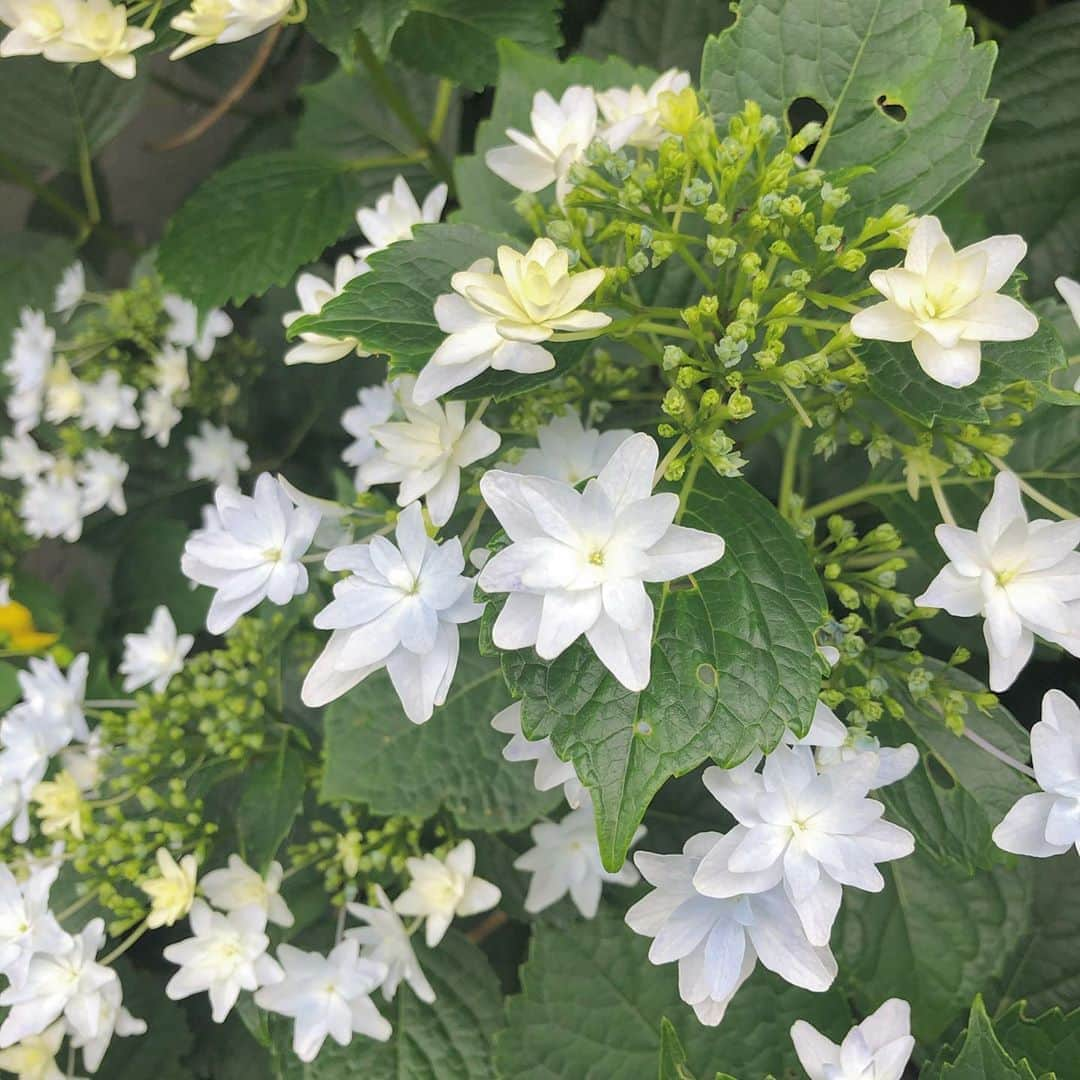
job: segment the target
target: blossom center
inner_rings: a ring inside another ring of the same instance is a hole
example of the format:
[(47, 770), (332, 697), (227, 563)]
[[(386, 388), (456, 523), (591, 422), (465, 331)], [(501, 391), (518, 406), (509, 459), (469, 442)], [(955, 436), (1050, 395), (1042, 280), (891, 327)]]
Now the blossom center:
[(591, 551), (586, 560), (593, 566), (601, 567), (604, 565), (605, 559), (604, 551), (598, 548)]

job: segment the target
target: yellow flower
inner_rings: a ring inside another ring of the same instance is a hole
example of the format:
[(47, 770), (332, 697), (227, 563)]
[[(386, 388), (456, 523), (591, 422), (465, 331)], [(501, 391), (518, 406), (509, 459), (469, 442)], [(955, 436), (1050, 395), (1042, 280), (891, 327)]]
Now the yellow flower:
[(147, 919), (147, 925), (152, 929), (172, 925), (188, 913), (194, 900), (197, 870), (197, 861), (194, 855), (185, 855), (178, 863), (163, 846), (156, 853), (159, 876), (142, 881), (139, 886), (151, 899), (151, 911)]
[(63, 1080), (66, 1074), (57, 1067), (54, 1060), (65, 1035), (65, 1024), (58, 1021), (41, 1033), (27, 1037), (9, 1048), (0, 1051), (0, 1070), (16, 1074), (18, 1080)]
[(45, 781), (36, 785), (32, 792), (32, 798), (39, 806), (38, 814), (41, 824), (41, 831), (47, 836), (68, 831), (78, 840), (84, 839), (83, 820), (85, 806), (82, 793), (72, 774), (65, 770), (59, 773), (53, 781)]
[(18, 653), (36, 653), (44, 650), (56, 641), (58, 635), (39, 631), (35, 628), (31, 611), (20, 603), (13, 601), (0, 606), (0, 638), (5, 641), (4, 648)]
[(657, 108), (660, 126), (675, 135), (685, 136), (689, 134), (700, 116), (700, 109), (697, 96), (692, 87), (686, 87), (679, 92), (667, 91), (660, 94)]

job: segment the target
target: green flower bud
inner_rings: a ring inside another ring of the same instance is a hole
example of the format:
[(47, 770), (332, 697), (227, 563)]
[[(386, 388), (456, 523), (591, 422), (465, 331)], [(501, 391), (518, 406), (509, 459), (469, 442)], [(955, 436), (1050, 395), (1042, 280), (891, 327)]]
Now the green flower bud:
[(823, 225), (818, 228), (815, 234), (815, 244), (823, 252), (835, 251), (839, 246), (843, 237), (843, 230), (840, 226), (832, 225)]

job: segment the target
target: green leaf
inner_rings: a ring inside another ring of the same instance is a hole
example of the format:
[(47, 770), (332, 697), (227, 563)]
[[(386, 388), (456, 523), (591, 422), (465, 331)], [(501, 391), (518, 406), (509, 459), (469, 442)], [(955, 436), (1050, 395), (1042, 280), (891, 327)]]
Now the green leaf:
[(1037, 1074), (1053, 1072), (1059, 1078), (1080, 1076), (1080, 1008), (1066, 1014), (1059, 1008), (1054, 1008), (1039, 1016), (1031, 1018), (1026, 1015), (1026, 1002), (1017, 1002), (994, 1025), (996, 1033), (1002, 1044), (1013, 1057), (1026, 1059)]
[(281, 151), (245, 157), (215, 173), (192, 194), (168, 224), (156, 262), (168, 285), (204, 309), (231, 301), (238, 303), (289, 281), (299, 267), (319, 259), (325, 248), (355, 228), (354, 211), (372, 192), (388, 186), (397, 170), (391, 167), (362, 170), (359, 163), (298, 151)]
[(393, 37), (406, 18), (411, 6), (411, 0), (309, 0), (308, 13), (304, 26), (323, 46), (336, 54), (347, 69), (352, 67), (355, 56), (354, 35), (359, 29), (366, 35), (377, 57), (382, 61), (387, 58)]
[(393, 39), (392, 52), (395, 59), (422, 72), (436, 74), (478, 91), (495, 82), (500, 68), (496, 46), (499, 39), (507, 39), (534, 50), (552, 52), (562, 44), (558, 18), (558, 4), (553, 0), (410, 0), (410, 13)]
[(1049, 293), (1056, 275), (1080, 276), (1080, 67), (1075, 62), (1080, 43), (1080, 7), (1068, 3), (1036, 16), (1004, 37), (990, 90), (1002, 102), (983, 148), (986, 162), (972, 182), (971, 195), (996, 231), (1021, 233), (1030, 245), (1025, 265), (1034, 296)]
[(347, 1048), (328, 1041), (314, 1062), (304, 1066), (289, 1053), (282, 1080), (488, 1080), (495, 1080), (491, 1039), (503, 1023), (501, 989), (483, 953), (452, 929), (434, 951), (414, 942), (418, 958), (437, 997), (432, 1004), (421, 1002), (403, 982), (391, 1003), (377, 1002), (395, 1031), (385, 1044), (366, 1038), (355, 1038)]
[(320, 796), (326, 801), (349, 800), (363, 802), (376, 814), (429, 818), (442, 806), (450, 811), (461, 828), (488, 831), (522, 829), (559, 804), (561, 791), (537, 792), (533, 786), (531, 766), (507, 763), (500, 754), (507, 738), (490, 728), (490, 719), (510, 702), (496, 661), (478, 655), (474, 639), (466, 637), (450, 697), (426, 724), (414, 725), (405, 716), (386, 673), (374, 675), (326, 710), (325, 762)]
[(80, 147), (84, 139), (92, 157), (124, 127), (141, 105), (146, 83), (143, 71), (132, 81), (121, 80), (99, 64), (66, 65), (49, 62), (40, 57), (10, 57), (0, 64), (0, 128), (4, 133), (4, 153), (13, 155), (30, 165), (69, 169), (78, 163)]
[(689, 1068), (685, 1051), (679, 1039), (677, 1031), (667, 1018), (663, 1017), (661, 1021), (659, 1080), (695, 1080)]
[(19, 323), (19, 311), (25, 306), (51, 312), (55, 290), (65, 269), (75, 259), (75, 249), (70, 241), (58, 236), (24, 231), (17, 233), (7, 233), (0, 236), (0, 349), (6, 357), (12, 333)]
[(616, 56), (602, 63), (581, 56), (563, 62), (531, 52), (510, 41), (500, 41), (499, 46), (499, 75), (491, 116), (477, 127), (474, 155), (456, 159), (454, 170), (460, 210), (455, 220), (471, 222), (497, 232), (531, 236), (531, 231), (514, 209), (512, 202), (521, 193), (491, 172), (483, 161), (486, 150), (510, 143), (505, 133), (508, 126), (531, 132), (530, 113), (534, 94), (543, 88), (558, 99), (571, 84), (585, 84), (600, 90), (613, 86), (650, 85), (657, 73), (646, 68), (636, 68)]
[[(946, 0), (743, 0), (733, 27), (706, 42), (702, 65), (702, 86), (715, 116), (722, 122), (742, 109), (747, 98), (758, 102), (765, 112), (786, 119), (791, 104), (802, 97), (814, 100), (829, 114), (812, 162), (827, 170), (869, 165), (875, 170), (850, 181), (851, 200), (842, 214), (857, 219), (901, 201), (919, 213), (932, 209), (974, 173), (979, 164), (978, 152), (993, 114), (993, 103), (985, 98), (996, 50), (992, 42), (974, 46), (963, 8)], [(881, 106), (902, 106), (904, 119), (896, 119)]]
[(919, 1042), (934, 1043), (967, 1006), (973, 995), (1008, 970), (1009, 953), (1020, 944), (1031, 923), (1031, 877), (1024, 863), (1009, 869), (1001, 867), (966, 878), (955, 868), (945, 867), (917, 848), (914, 855), (889, 865), (884, 892), (872, 894), (848, 890), (833, 941), (842, 975), (852, 989), (857, 1004), (868, 1013), (888, 997), (900, 997), (912, 1003), (912, 1030)]
[(304, 758), (283, 739), (276, 751), (256, 764), (246, 775), (243, 790), (237, 810), (237, 829), (241, 856), (252, 866), (262, 872), (274, 858), (280, 846), (288, 835), (302, 804), (305, 787)]
[(1035, 1075), (1026, 1059), (1014, 1060), (1001, 1044), (984, 1006), (981, 995), (977, 995), (972, 1005), (964, 1041), (959, 1053), (952, 1062), (934, 1062), (920, 1072), (920, 1080), (1035, 1080)]
[(668, 0), (660, 5), (652, 0), (611, 0), (604, 7), (598, 20), (586, 29), (581, 46), (582, 54), (600, 59), (615, 55), (630, 63), (646, 65), (659, 71), (674, 67), (688, 71), (696, 80), (701, 60), (701, 43), (708, 35), (717, 33), (729, 26), (735, 17), (727, 4), (719, 3), (702, 3), (698, 0)]
[(938, 421), (986, 423), (990, 417), (982, 403), (983, 398), (1024, 380), (1032, 382), (1037, 394), (1054, 396), (1049, 381), (1051, 373), (1066, 365), (1066, 360), (1059, 336), (1050, 324), (1043, 321), (1035, 335), (1023, 341), (982, 343), (982, 373), (973, 385), (960, 389), (947, 387), (930, 378), (920, 367), (909, 344), (874, 342), (862, 353), (867, 366), (869, 387), (878, 398), (922, 424), (932, 426)]
[[(369, 257), (370, 272), (350, 281), (341, 295), (328, 302), (319, 314), (307, 316), (292, 324), (289, 335), (312, 331), (338, 337), (355, 336), (371, 351), (390, 355), (393, 374), (418, 373), (445, 337), (434, 317), (435, 297), (450, 290), (450, 277), (481, 257), (493, 257), (500, 243), (517, 241), (491, 235), (474, 226), (437, 224), (415, 227), (412, 241), (397, 243)], [(556, 367), (550, 371), (531, 374), (490, 370), (446, 396), (471, 400), (492, 396), (501, 401), (523, 393), (565, 374), (583, 359), (588, 342), (570, 342), (548, 345), (556, 359)]]
[(18, 669), (8, 661), (0, 661), (0, 713), (4, 712), (21, 699), (21, 691), (17, 677)]
[(635, 831), (654, 795), (668, 778), (688, 772), (709, 758), (734, 766), (756, 748), (772, 750), (787, 727), (802, 734), (810, 724), (821, 682), (813, 635), (825, 613), (825, 598), (804, 546), (763, 496), (741, 480), (722, 479), (706, 466), (689, 498), (681, 524), (722, 535), (728, 545), (723, 558), (684, 581), (665, 587), (657, 606), (650, 686), (640, 694), (628, 691), (611, 676), (585, 643), (576, 643), (554, 661), (544, 662), (531, 650), (503, 654), (504, 671), (513, 694), (524, 697), (523, 728), (530, 738), (550, 736), (560, 757), (574, 762), (581, 781), (590, 788), (596, 810), (599, 845), (605, 865), (613, 871), (621, 866)]
[(496, 1038), (496, 1063), (500, 1076), (536, 1080), (603, 1080), (657, 1076), (662, 1017), (669, 1020), (685, 1050), (687, 1064), (698, 1074), (721, 1067), (738, 1076), (794, 1075), (798, 1065), (787, 1031), (796, 1018), (803, 1018), (837, 1040), (851, 1027), (851, 1014), (840, 992), (811, 993), (794, 987), (760, 967), (735, 996), (720, 1027), (710, 1028), (699, 1024), (691, 1009), (678, 998), (676, 965), (657, 967), (647, 962), (648, 940), (634, 934), (604, 905), (595, 920), (574, 922), (564, 929), (544, 921), (535, 926), (528, 960), (521, 970), (522, 993), (508, 1001), (506, 1028)]

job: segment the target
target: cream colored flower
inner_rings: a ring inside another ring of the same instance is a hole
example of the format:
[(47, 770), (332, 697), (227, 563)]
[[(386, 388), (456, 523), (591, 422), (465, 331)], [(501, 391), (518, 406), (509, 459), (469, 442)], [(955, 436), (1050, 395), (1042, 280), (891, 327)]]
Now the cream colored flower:
[(0, 21), (10, 27), (9, 31), (0, 43), (0, 58), (22, 55), (37, 55), (42, 53), (47, 45), (59, 38), (64, 28), (64, 20), (56, 0), (0, 0)]
[(178, 863), (168, 850), (162, 847), (156, 853), (159, 876), (147, 879), (138, 885), (151, 899), (151, 911), (147, 919), (147, 925), (152, 929), (172, 925), (188, 913), (194, 900), (197, 871), (197, 862), (195, 856), (190, 854), (182, 857)]
[(67, 1074), (56, 1065), (55, 1059), (66, 1033), (66, 1024), (58, 1020), (38, 1035), (30, 1035), (8, 1048), (0, 1051), (0, 1070), (15, 1074), (18, 1080), (64, 1080)]
[(84, 62), (99, 61), (119, 78), (130, 79), (135, 76), (136, 66), (132, 52), (154, 40), (154, 34), (151, 30), (128, 26), (126, 7), (122, 4), (114, 5), (107, 0), (60, 0), (60, 9), (64, 23), (64, 29), (59, 39), (49, 43), (44, 49), (45, 59), (62, 62)]
[(84, 836), (83, 825), (84, 802), (81, 790), (72, 775), (65, 770), (59, 773), (53, 781), (43, 781), (35, 786), (32, 793), (32, 800), (39, 805), (38, 813), (42, 833), (47, 836), (68, 831), (77, 839), (81, 840)]

